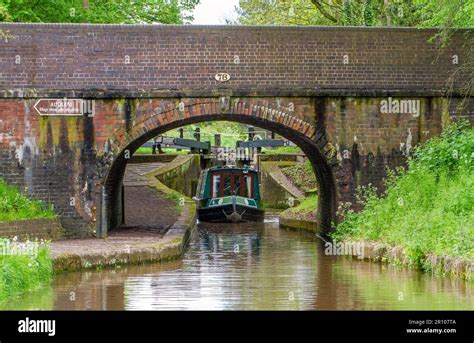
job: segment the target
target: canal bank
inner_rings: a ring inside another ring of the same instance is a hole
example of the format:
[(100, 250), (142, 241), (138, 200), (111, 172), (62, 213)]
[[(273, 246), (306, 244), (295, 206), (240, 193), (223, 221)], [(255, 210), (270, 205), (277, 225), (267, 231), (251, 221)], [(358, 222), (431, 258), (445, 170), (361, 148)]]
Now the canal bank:
[[(386, 263), (410, 269), (417, 269), (429, 273), (469, 280), (473, 280), (473, 264), (466, 253), (465, 258), (435, 253), (431, 250), (411, 249), (403, 244), (391, 244), (381, 239), (366, 239), (366, 237), (339, 237), (334, 242), (323, 242), (328, 245), (338, 245), (342, 249), (331, 249), (336, 251), (343, 249), (338, 255), (345, 255), (354, 256), (362, 260), (374, 262)], [(305, 191), (303, 197), (297, 197), (293, 205), (279, 214), (279, 223), (281, 227), (286, 228), (306, 231), (324, 236), (318, 227), (316, 218), (317, 192), (312, 193)], [(283, 194), (295, 194), (302, 191), (293, 180), (294, 171), (305, 172), (301, 164), (286, 162), (262, 162), (262, 170), (266, 171), (266, 183), (271, 184), (270, 189), (277, 189), (276, 195)], [(349, 249), (349, 253), (345, 252), (343, 247), (354, 245), (361, 247), (362, 252)], [(417, 226), (413, 225), (406, 228), (407, 235), (418, 230)], [(290, 197), (286, 195), (277, 197), (276, 203), (283, 203)], [(427, 218), (423, 226), (435, 225), (433, 219)], [(403, 208), (403, 197), (399, 196), (397, 201)], [(448, 200), (444, 200), (446, 208), (452, 207)], [(423, 244), (419, 239), (415, 239), (419, 245)], [(466, 235), (466, 241), (473, 239)], [(420, 203), (414, 200), (410, 203)], [(376, 218), (371, 220), (378, 222)], [(297, 188), (296, 192), (291, 190)], [(339, 234), (337, 228), (335, 233)], [(408, 243), (403, 241), (397, 243)]]
[[(469, 280), (473, 280), (473, 266), (471, 262), (463, 259), (450, 256), (441, 256), (431, 253), (425, 255), (421, 257), (419, 263), (414, 264), (403, 246), (399, 245), (392, 245), (379, 241), (350, 240), (343, 240), (339, 242), (335, 241), (324, 241), (325, 245), (331, 251), (336, 251), (335, 255), (348, 256), (371, 262), (384, 263), (399, 266), (410, 269), (417, 269), (425, 272)], [(296, 230), (301, 230), (318, 234), (319, 232), (316, 220), (305, 218), (299, 219), (297, 214), (293, 214), (287, 210), (279, 214), (279, 222), (281, 227)], [(344, 249), (353, 246), (361, 247), (358, 249)]]
[(88, 269), (111, 267), (118, 265), (161, 262), (179, 258), (185, 249), (189, 236), (195, 224), (195, 204), (186, 202), (177, 221), (164, 233), (141, 229), (119, 230), (110, 234), (106, 239), (83, 239), (56, 241), (51, 243), (51, 255), (53, 263), (53, 269), (55, 273)]
[(474, 309), (474, 284), (458, 279), (443, 278), (386, 264), (364, 262), (339, 256), (326, 256), (323, 247), (313, 233), (279, 228), (278, 219), (270, 214), (263, 223), (220, 224), (198, 223), (181, 258), (160, 263), (148, 263), (111, 268), (82, 270), (78, 272), (57, 274), (51, 283), (42, 288), (17, 297), (12, 297), (0, 305), (2, 309), (96, 310), (377, 310), (449, 310)]
[(126, 171), (124, 181), (125, 221), (119, 228), (112, 230), (106, 238), (79, 239), (55, 241), (51, 243), (51, 255), (53, 263), (53, 272), (58, 273), (88, 269), (97, 269), (120, 265), (162, 262), (181, 257), (185, 249), (190, 234), (196, 222), (194, 201), (180, 192), (165, 185), (162, 181), (176, 183), (176, 179), (185, 179), (189, 166), (197, 160), (195, 155), (179, 156), (165, 163), (145, 160), (141, 161), (139, 155)]

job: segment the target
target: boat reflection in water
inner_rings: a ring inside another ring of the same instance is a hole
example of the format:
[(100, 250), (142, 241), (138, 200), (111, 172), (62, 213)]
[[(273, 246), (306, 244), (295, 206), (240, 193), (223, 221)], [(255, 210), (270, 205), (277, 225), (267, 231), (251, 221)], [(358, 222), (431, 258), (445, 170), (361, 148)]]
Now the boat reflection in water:
[(204, 222), (262, 222), (264, 218), (264, 212), (260, 198), (259, 179), (257, 171), (249, 167), (239, 168), (231, 166), (218, 166), (202, 170), (197, 190), (197, 195), (193, 198), (197, 203), (197, 213), (199, 221)]
[(238, 225), (233, 225), (229, 226), (216, 223), (208, 223), (205, 230), (203, 229), (197, 232), (200, 237), (203, 250), (211, 253), (222, 252), (224, 251), (234, 253), (245, 253), (251, 256), (258, 257), (260, 253), (261, 230), (258, 231), (249, 226), (250, 223)]

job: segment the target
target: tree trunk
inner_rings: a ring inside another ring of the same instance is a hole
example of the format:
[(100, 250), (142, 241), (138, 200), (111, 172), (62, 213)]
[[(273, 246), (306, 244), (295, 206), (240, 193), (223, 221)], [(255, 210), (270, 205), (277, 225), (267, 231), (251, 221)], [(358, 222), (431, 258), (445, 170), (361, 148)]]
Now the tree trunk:
[(384, 9), (386, 20), (386, 24), (387, 26), (391, 26), (391, 20), (389, 10), (388, 11), (389, 5), (389, 0), (384, 0)]

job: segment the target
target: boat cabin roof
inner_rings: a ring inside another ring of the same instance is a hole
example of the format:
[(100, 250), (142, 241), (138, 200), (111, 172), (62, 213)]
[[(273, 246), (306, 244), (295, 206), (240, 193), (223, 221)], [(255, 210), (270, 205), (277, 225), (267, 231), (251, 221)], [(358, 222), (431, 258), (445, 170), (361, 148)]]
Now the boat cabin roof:
[(221, 171), (243, 172), (247, 172), (256, 173), (258, 172), (254, 169), (250, 167), (239, 168), (234, 166), (215, 166), (207, 169), (208, 172)]

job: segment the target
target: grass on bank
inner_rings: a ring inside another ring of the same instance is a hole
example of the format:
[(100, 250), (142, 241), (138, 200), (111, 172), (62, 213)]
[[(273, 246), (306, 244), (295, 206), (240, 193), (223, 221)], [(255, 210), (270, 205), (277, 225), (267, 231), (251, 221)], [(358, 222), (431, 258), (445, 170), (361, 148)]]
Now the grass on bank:
[(303, 164), (294, 164), (290, 166), (282, 166), (281, 169), (282, 173), (290, 180), (293, 185), (304, 192), (312, 192), (317, 190), (317, 181), (309, 159)]
[(46, 206), (40, 201), (36, 200), (32, 200), (20, 193), (18, 189), (5, 183), (1, 178), (0, 180), (0, 222), (24, 219), (41, 218), (54, 218), (56, 215), (51, 207), (52, 206)]
[(174, 210), (175, 208), (176, 214), (182, 213), (181, 212), (183, 207), (184, 207), (186, 199), (184, 195), (179, 192), (169, 188), (170, 192), (163, 192), (164, 195), (167, 199), (172, 201), (175, 205)]
[(281, 216), (291, 218), (298, 220), (307, 221), (316, 221), (316, 210), (318, 202), (318, 198), (317, 194), (312, 194), (303, 199), (298, 205), (288, 208), (280, 214)]
[(297, 146), (280, 146), (282, 147), (278, 147), (270, 149), (266, 148), (262, 149), (262, 152), (266, 154), (293, 154), (302, 153), (302, 150)]
[(10, 297), (35, 288), (51, 280), (53, 273), (52, 262), (46, 242), (42, 241), (35, 241), (17, 242), (15, 238), (12, 240), (1, 238), (0, 241), (0, 302)]
[[(49, 250), (45, 242), (34, 242), (30, 241), (22, 242), (18, 242), (15, 237), (13, 240), (5, 238), (0, 238), (0, 302), (12, 295), (19, 294), (25, 291), (33, 289), (52, 279), (52, 262), (49, 256)], [(5, 183), (1, 178), (0, 181), (0, 222), (6, 222), (14, 220), (41, 218), (54, 218), (56, 215), (50, 206), (46, 206), (40, 201), (32, 200), (20, 193), (18, 189)]]
[(287, 210), (295, 214), (299, 214), (311, 212), (314, 213), (317, 207), (318, 200), (318, 196), (316, 194), (312, 194), (304, 198), (297, 206), (291, 207)]
[[(180, 151), (175, 149), (164, 148), (162, 149), (165, 154), (174, 155), (187, 154), (191, 153), (189, 149), (185, 149), (181, 150)], [(134, 154), (147, 155), (151, 155), (152, 153), (152, 148), (150, 147), (139, 147)], [(156, 154), (158, 154), (158, 148), (156, 151)]]
[(424, 264), (426, 255), (450, 256), (474, 262), (474, 130), (467, 121), (460, 121), (447, 127), (441, 135), (416, 148), (408, 170), (399, 169), (395, 172), (389, 172), (386, 191), (380, 198), (371, 187), (359, 190), (359, 202), (364, 205), (364, 209), (358, 213), (347, 211), (343, 222), (338, 225), (336, 231), (331, 235), (335, 239), (367, 240), (380, 241), (392, 245), (399, 245), (403, 247), (412, 265), (427, 270), (431, 267)]

